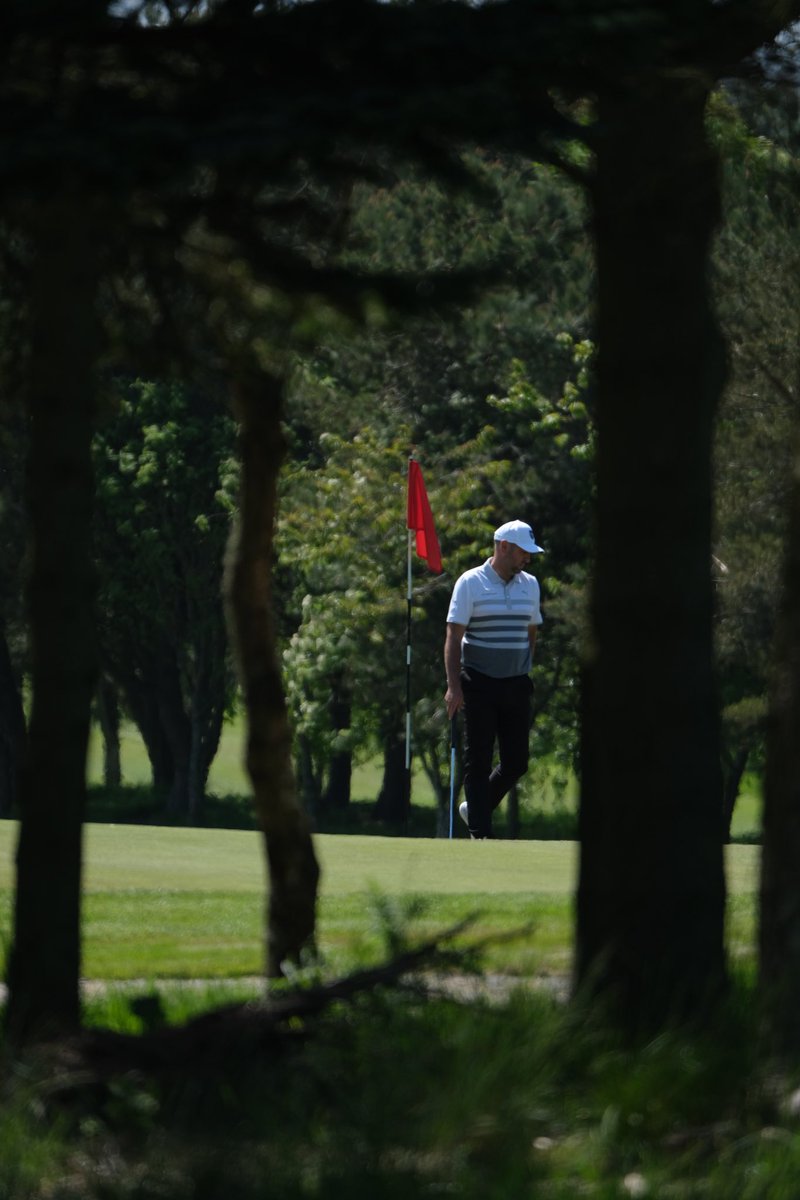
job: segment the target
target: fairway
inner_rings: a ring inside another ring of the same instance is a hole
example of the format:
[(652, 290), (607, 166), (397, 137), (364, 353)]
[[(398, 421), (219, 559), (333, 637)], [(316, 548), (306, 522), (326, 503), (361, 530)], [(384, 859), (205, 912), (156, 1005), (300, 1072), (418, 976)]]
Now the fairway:
[[(494, 892), (569, 894), (575, 873), (575, 845), (568, 842), (500, 841), (477, 844), (465, 838), (451, 840), (330, 835), (316, 835), (314, 842), (322, 870), (322, 894), (333, 896), (377, 889), (389, 893), (415, 892), (448, 894)], [(262, 892), (266, 879), (261, 835), (255, 832), (146, 826), (89, 824), (85, 830), (84, 890), (88, 893), (105, 891), (176, 890), (218, 892)], [(0, 823), (0, 889), (10, 889), (16, 822), (4, 821)]]
[[(568, 970), (572, 903), (578, 860), (576, 843), (549, 841), (473, 842), (463, 836), (454, 840), (317, 835), (314, 843), (322, 870), (319, 912), (319, 941), (324, 956), (338, 969), (382, 955), (379, 908), (387, 903), (420, 934), (429, 936), (477, 912), (475, 936), (488, 939), (530, 923), (532, 930), (524, 945), (490, 949), (487, 964), (515, 974)], [(93, 978), (227, 978), (256, 974), (262, 970), (266, 876), (261, 835), (253, 832), (92, 823), (85, 828), (84, 901), (84, 975)], [(757, 885), (758, 847), (737, 845), (726, 848), (732, 939), (739, 953), (748, 953), (752, 941), (753, 893)], [(0, 821), (0, 942), (7, 948), (10, 932), (16, 822)]]
[[(322, 867), (321, 894), (330, 896), (363, 892), (375, 887), (386, 893), (409, 892), (427, 894), (513, 893), (569, 895), (574, 887), (577, 868), (577, 844), (570, 842), (544, 841), (499, 841), (475, 843), (467, 839), (384, 838), (353, 835), (317, 835), (313, 841)], [(261, 836), (255, 832), (128, 825), (86, 825), (84, 891), (180, 890), (218, 892), (261, 892), (266, 880)], [(735, 844), (726, 848), (729, 889), (735, 894), (754, 890), (759, 847)], [(11, 889), (16, 822), (0, 820), (0, 890)]]

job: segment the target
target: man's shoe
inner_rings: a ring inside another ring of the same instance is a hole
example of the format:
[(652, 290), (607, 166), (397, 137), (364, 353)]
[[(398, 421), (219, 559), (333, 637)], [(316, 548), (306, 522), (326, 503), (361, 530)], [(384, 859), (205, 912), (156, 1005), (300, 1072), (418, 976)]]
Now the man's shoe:
[[(459, 805), (458, 811), (461, 818), (469, 830), (468, 809), (468, 805), (467, 801), (462, 801)], [(470, 830), (470, 837), (474, 840), (484, 840), (493, 839), (493, 834), (491, 833), (484, 835), (475, 835)]]

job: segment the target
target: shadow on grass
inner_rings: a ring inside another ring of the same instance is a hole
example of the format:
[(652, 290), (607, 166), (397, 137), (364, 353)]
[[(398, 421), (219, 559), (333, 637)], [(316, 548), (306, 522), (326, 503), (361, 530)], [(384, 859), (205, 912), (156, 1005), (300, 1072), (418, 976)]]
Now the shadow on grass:
[[(430, 806), (412, 806), (406, 822), (392, 822), (376, 817), (374, 801), (354, 800), (345, 808), (318, 812), (312, 816), (312, 830), (317, 833), (328, 834), (431, 838), (436, 836), (436, 812)], [(171, 826), (188, 826), (191, 822), (171, 815), (167, 810), (166, 796), (145, 784), (111, 788), (95, 786), (89, 788), (86, 820), (90, 822)], [(541, 811), (523, 809), (520, 814), (519, 840), (578, 840), (577, 813), (565, 805)], [(206, 796), (198, 827), (238, 830), (255, 830), (257, 826), (250, 797), (241, 795), (218, 795), (211, 793)], [(732, 843), (760, 844), (761, 836), (758, 831), (745, 831), (732, 836)], [(495, 819), (495, 835), (500, 839), (510, 838), (503, 809)], [(464, 835), (460, 820), (456, 817), (456, 836)]]
[[(436, 813), (432, 807), (412, 806), (407, 821), (393, 822), (376, 817), (374, 801), (354, 800), (345, 808), (318, 812), (311, 817), (314, 832), (328, 834), (421, 837), (436, 837)], [(87, 818), (89, 822), (175, 826), (184, 826), (190, 823), (167, 812), (166, 797), (151, 787), (139, 785), (109, 789), (101, 786), (90, 787), (88, 795)], [(205, 799), (199, 827), (254, 831), (257, 827), (251, 800), (248, 796), (208, 794)], [(573, 840), (577, 835), (577, 817), (566, 808), (547, 812), (522, 814), (519, 838), (549, 840)], [(503, 815), (496, 822), (496, 837), (509, 837)], [(464, 834), (460, 820), (457, 816), (457, 835)]]

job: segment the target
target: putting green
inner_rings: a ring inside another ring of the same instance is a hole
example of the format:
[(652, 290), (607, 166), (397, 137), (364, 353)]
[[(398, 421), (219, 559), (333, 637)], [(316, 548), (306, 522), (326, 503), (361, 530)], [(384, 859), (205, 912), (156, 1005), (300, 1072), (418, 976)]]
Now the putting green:
[[(462, 836), (453, 840), (333, 835), (317, 835), (314, 845), (322, 868), (322, 895), (335, 896), (376, 888), (385, 893), (430, 893), (437, 894), (516, 893), (566, 895), (573, 891), (577, 869), (577, 844), (553, 841), (518, 841), (472, 842)], [(260, 892), (266, 885), (261, 835), (247, 831), (184, 829), (155, 826), (96, 824), (86, 826), (84, 883), (86, 892), (182, 890), (216, 892)], [(733, 894), (753, 892), (757, 885), (758, 847), (736, 844), (725, 849), (729, 889)], [(13, 853), (16, 840), (16, 822), (0, 821), (0, 890), (13, 887)]]

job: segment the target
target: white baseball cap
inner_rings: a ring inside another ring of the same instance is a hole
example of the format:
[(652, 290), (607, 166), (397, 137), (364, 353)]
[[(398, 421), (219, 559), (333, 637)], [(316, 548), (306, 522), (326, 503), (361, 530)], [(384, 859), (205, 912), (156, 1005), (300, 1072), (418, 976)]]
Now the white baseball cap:
[(543, 553), (543, 548), (536, 544), (532, 529), (528, 524), (520, 520), (514, 520), (505, 523), (495, 530), (494, 537), (494, 542), (506, 541), (518, 546), (529, 553)]

